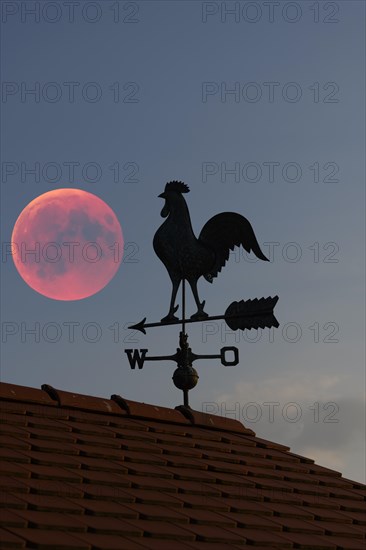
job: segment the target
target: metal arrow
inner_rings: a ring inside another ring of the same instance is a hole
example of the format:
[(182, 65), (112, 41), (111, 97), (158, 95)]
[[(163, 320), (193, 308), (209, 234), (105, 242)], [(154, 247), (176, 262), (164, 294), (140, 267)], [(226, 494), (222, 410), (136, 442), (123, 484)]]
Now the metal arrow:
[(130, 326), (129, 329), (139, 331), (146, 335), (146, 328), (173, 325), (184, 323), (193, 323), (224, 319), (227, 325), (233, 330), (240, 330), (256, 328), (265, 328), (278, 327), (279, 324), (273, 313), (274, 308), (279, 298), (277, 296), (258, 299), (235, 301), (230, 304), (224, 315), (217, 315), (215, 316), (191, 319), (179, 319), (168, 322), (158, 322), (146, 323), (146, 317), (138, 323)]

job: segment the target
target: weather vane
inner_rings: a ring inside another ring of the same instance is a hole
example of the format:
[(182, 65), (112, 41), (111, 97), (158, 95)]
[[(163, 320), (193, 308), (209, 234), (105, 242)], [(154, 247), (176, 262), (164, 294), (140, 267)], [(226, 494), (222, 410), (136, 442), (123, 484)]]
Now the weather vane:
[[(218, 355), (195, 355), (189, 346), (186, 324), (213, 320), (224, 319), (229, 328), (237, 330), (278, 327), (279, 323), (272, 312), (278, 300), (278, 296), (244, 301), (232, 302), (223, 315), (210, 316), (204, 311), (205, 301), (200, 301), (197, 289), (197, 281), (202, 275), (210, 284), (224, 266), (229, 257), (230, 250), (241, 245), (248, 253), (252, 251), (260, 260), (269, 261), (260, 249), (252, 227), (248, 220), (238, 213), (226, 212), (215, 215), (204, 226), (198, 238), (193, 233), (188, 207), (183, 195), (189, 192), (188, 185), (179, 181), (172, 181), (166, 184), (164, 192), (158, 195), (166, 201), (160, 215), (166, 219), (156, 232), (153, 241), (154, 250), (167, 269), (172, 285), (172, 292), (168, 314), (159, 322), (146, 323), (146, 318), (128, 328), (138, 330), (146, 335), (146, 328), (180, 324), (179, 345), (175, 354), (162, 356), (147, 356), (148, 349), (125, 349), (131, 369), (143, 368), (145, 361), (154, 361), (169, 360), (177, 363), (177, 367), (173, 375), (173, 381), (176, 387), (183, 391), (184, 406), (189, 407), (188, 391), (196, 386), (199, 377), (192, 365), (195, 360), (219, 358), (223, 366), (236, 366), (239, 361), (239, 353), (237, 347), (222, 347)], [(186, 309), (185, 280), (189, 283), (198, 311), (186, 319)], [(179, 306), (175, 304), (177, 293), (182, 282), (182, 314), (180, 320), (175, 314)], [(225, 356), (228, 352), (234, 353), (230, 360)]]

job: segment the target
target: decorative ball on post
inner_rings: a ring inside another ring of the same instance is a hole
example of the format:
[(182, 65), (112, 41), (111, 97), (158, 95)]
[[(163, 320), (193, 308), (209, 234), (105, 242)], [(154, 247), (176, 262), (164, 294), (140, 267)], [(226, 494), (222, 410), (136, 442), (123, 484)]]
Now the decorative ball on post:
[(191, 365), (186, 367), (179, 367), (175, 370), (172, 378), (175, 386), (179, 389), (183, 390), (188, 390), (192, 389), (197, 385), (199, 377), (197, 372)]

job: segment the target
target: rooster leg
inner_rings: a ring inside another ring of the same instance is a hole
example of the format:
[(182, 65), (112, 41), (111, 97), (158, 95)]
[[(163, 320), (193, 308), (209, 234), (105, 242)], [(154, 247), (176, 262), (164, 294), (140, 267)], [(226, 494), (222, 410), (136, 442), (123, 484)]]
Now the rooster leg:
[(208, 314), (204, 312), (205, 300), (201, 303), (199, 299), (197, 288), (197, 280), (195, 279), (188, 279), (189, 284), (190, 284), (193, 295), (198, 309), (196, 313), (191, 316), (191, 319), (204, 319), (208, 317)]
[(179, 306), (175, 306), (175, 302), (178, 289), (180, 285), (180, 277), (179, 279), (171, 278), (173, 287), (172, 290), (171, 300), (170, 303), (170, 307), (168, 315), (162, 319), (161, 318), (161, 322), (167, 323), (168, 322), (172, 322), (178, 320), (178, 318), (174, 314), (177, 310)]

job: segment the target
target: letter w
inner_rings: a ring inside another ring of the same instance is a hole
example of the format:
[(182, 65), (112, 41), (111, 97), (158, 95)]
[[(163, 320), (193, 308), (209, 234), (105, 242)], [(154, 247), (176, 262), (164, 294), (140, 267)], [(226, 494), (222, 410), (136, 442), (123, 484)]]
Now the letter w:
[(131, 369), (135, 369), (136, 363), (138, 364), (138, 369), (142, 369), (148, 349), (124, 349), (125, 353), (127, 353), (127, 354)]

